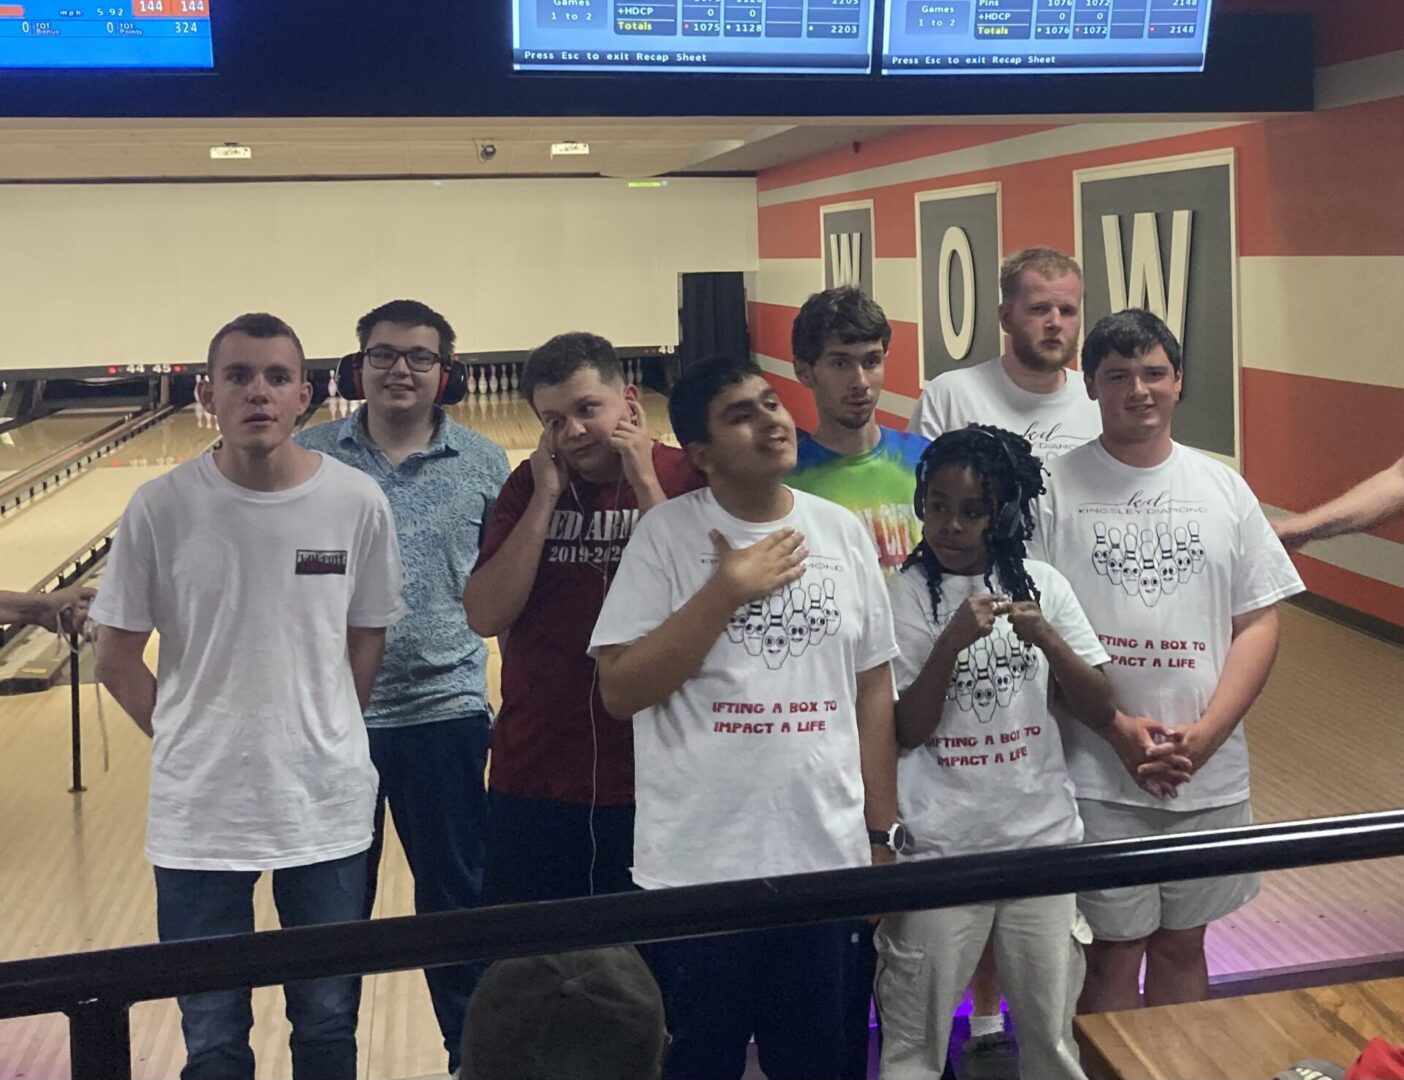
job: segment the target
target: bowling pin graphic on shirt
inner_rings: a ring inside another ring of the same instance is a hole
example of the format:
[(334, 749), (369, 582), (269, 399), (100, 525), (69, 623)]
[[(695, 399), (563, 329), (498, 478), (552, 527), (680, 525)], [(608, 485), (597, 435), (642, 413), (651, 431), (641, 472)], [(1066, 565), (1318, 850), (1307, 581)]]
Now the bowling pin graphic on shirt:
[(823, 587), (816, 583), (811, 583), (808, 587), (809, 604), (806, 614), (810, 630), (810, 638), (811, 644), (816, 644), (825, 636), (827, 621), (823, 606)]
[(784, 619), (784, 601), (778, 596), (771, 596), (768, 602), (768, 616), (763, 637), (763, 655), (766, 666), (772, 670), (778, 669), (783, 663), (789, 651), (789, 638)]
[(832, 636), (839, 632), (842, 616), (836, 601), (835, 584), (832, 579), (826, 579), (824, 583), (824, 602), (823, 607), (826, 623), (825, 632), (827, 636)]
[(1139, 536), (1137, 526), (1133, 524), (1127, 524), (1125, 532), (1125, 562), (1122, 574), (1122, 586), (1127, 595), (1133, 597), (1138, 594), (1139, 588), (1140, 563), (1139, 556)]
[(1188, 583), (1193, 569), (1193, 560), (1188, 548), (1188, 536), (1187, 529), (1182, 526), (1175, 528), (1173, 535), (1175, 543), (1174, 558), (1177, 570), (1178, 579), (1181, 584)]
[(1149, 538), (1149, 530), (1146, 531), (1147, 539), (1142, 543), (1138, 584), (1139, 593), (1144, 603), (1149, 607), (1154, 607), (1159, 601), (1161, 594), (1161, 583), (1160, 574), (1156, 564), (1153, 542)]
[(1188, 551), (1191, 557), (1192, 570), (1195, 574), (1201, 572), (1205, 564), (1207, 557), (1205, 549), (1200, 539), (1199, 524), (1191, 521), (1188, 526)]
[(1094, 523), (1094, 544), (1091, 555), (1092, 562), (1095, 570), (1100, 576), (1107, 576), (1110, 551), (1107, 528), (1105, 524), (1101, 521)]
[(1120, 528), (1112, 527), (1109, 532), (1109, 549), (1106, 570), (1107, 576), (1112, 585), (1120, 586), (1122, 582), (1122, 577), (1125, 564), (1125, 554), (1121, 546), (1122, 534)]
[(1010, 651), (1008, 643), (1003, 636), (991, 636), (993, 655), (993, 677), (996, 699), (1000, 707), (1009, 707), (1016, 689), (1014, 676), (1010, 664)]
[(1160, 577), (1161, 590), (1164, 595), (1173, 595), (1179, 584), (1178, 571), (1175, 563), (1173, 545), (1168, 525), (1162, 522), (1157, 525), (1157, 539), (1158, 547), (1157, 566)]
[(748, 606), (743, 631), (743, 643), (746, 650), (751, 656), (760, 656), (762, 651), (762, 640), (766, 625), (766, 617), (764, 601), (757, 600), (751, 602)]
[(997, 697), (987, 639), (982, 639), (971, 646), (970, 651), (975, 673), (975, 682), (973, 690), (974, 710), (981, 723), (989, 723), (993, 718), (997, 703)]
[(790, 591), (790, 603), (786, 620), (786, 625), (789, 641), (789, 651), (791, 656), (800, 657), (811, 644), (811, 634), (809, 621), (806, 614), (806, 600), (804, 591), (797, 586)]

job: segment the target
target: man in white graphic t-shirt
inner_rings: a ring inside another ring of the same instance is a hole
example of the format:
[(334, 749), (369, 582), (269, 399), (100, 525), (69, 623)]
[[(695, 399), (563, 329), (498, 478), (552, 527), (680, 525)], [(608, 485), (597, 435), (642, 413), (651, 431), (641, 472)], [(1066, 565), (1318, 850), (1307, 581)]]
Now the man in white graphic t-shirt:
[[(1156, 315), (1133, 309), (1105, 317), (1088, 335), (1082, 354), (1085, 385), (1102, 413), (1101, 437), (1053, 461), (1031, 554), (1055, 565), (1067, 578), (1112, 660), (1106, 670), (1121, 710), (1164, 724), (1194, 771), (1173, 802), (1162, 803), (1134, 784), (1107, 743), (1074, 722), (1062, 726), (1087, 842), (1238, 826), (1250, 823), (1248, 751), (1242, 720), (1266, 682), (1278, 645), (1277, 602), (1303, 590), (1301, 581), (1246, 483), (1234, 470), (1172, 440), (1172, 419), (1183, 381), (1180, 343)], [(1089, 892), (1078, 899), (1095, 935), (1080, 1010), (1090, 1012), (1135, 1008), (1140, 1000), (1138, 977), (1144, 959), (1146, 1005), (1202, 1000), (1209, 990), (1203, 938), (1207, 924), (1234, 911), (1256, 895), (1259, 878), (1249, 875)]]
[[(362, 713), (376, 680), (387, 629), (402, 617), (401, 568), (394, 520), (384, 493), (366, 474), (292, 442), (293, 426), (310, 401), (301, 345), (289, 325), (268, 314), (240, 316), (217, 333), (210, 346), (203, 407), (218, 420), (224, 443), (215, 453), (192, 460), (139, 488), (124, 514), (91, 618), (99, 624), (98, 677), (153, 743), (146, 853), (155, 870), (158, 935), (163, 942), (254, 931), (254, 884), (269, 870), (280, 921), (286, 927), (359, 920), (363, 907), (377, 781)], [(330, 976), (286, 985), (294, 1080), (355, 1080), (358, 979)], [(179, 998), (187, 1057), (181, 1080), (253, 1080), (251, 991), (235, 988)], [(161, 639), (158, 672), (148, 669), (143, 653), (153, 630)]]
[[(669, 412), (676, 435), (711, 486), (673, 499), (643, 518), (624, 554), (592, 637), (603, 701), (613, 715), (634, 718), (637, 808), (633, 880), (646, 890), (891, 862), (905, 835), (896, 818), (896, 749), (890, 662), (897, 653), (891, 611), (874, 544), (860, 518), (840, 506), (783, 484), (796, 458), (794, 423), (755, 363), (718, 359), (687, 370), (673, 390)], [(755, 1036), (763, 1069), (770, 1080), (817, 1080), (842, 1076), (846, 1053), (844, 970), (849, 950), (847, 925), (827, 924), (669, 943), (646, 950), (667, 1001), (672, 1042), (667, 1080), (739, 1080), (745, 1070), (747, 1042)]]
[(1001, 264), (999, 317), (1007, 341), (1003, 355), (970, 367), (943, 372), (926, 385), (908, 429), (933, 440), (941, 434), (977, 423), (1001, 427), (1027, 438), (1035, 454), (1046, 462), (1096, 437), (1101, 429), (1100, 415), (1068, 368), (1076, 357), (1082, 319), (1083, 279), (1081, 268), (1075, 260), (1051, 248), (1034, 247), (1009, 255)]

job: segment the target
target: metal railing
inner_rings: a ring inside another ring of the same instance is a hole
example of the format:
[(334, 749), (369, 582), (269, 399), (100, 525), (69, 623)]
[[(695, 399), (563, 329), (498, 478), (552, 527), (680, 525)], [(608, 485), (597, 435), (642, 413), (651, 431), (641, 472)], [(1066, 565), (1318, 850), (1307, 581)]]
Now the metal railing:
[(395, 971), (625, 943), (658, 941), (931, 908), (1404, 855), (1403, 810), (1185, 834), (914, 862), (889, 867), (854, 869), (456, 912), (247, 934), (0, 963), (0, 1018), (63, 1012), (69, 1016), (72, 1080), (129, 1080), (131, 1071), (129, 1008), (134, 1003), (214, 990), (271, 985), (309, 978)]

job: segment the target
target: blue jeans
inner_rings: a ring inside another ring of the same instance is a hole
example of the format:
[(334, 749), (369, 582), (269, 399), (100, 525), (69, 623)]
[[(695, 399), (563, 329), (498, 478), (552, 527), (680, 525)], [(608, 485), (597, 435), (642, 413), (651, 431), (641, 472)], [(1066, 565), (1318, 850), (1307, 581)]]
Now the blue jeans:
[[(369, 729), (370, 754), (381, 779), (376, 807), (374, 840), (369, 855), (364, 914), (369, 919), (375, 902), (387, 802), (414, 880), (415, 912), (425, 914), (474, 908), (480, 903), (488, 834), (488, 810), (485, 775), (490, 739), (490, 718), (478, 712), (465, 717), (408, 726)], [(425, 975), (436, 1017), (448, 1054), (450, 1074), (458, 1069), (467, 1005), (485, 965), (469, 964), (427, 969)]]
[[(285, 984), (286, 1014), (292, 1026), (290, 1042), (294, 1080), (357, 1080), (357, 980), (352, 977), (332, 977)], [(254, 928), (253, 891), (261, 871), (204, 871), (155, 867), (159, 939), (164, 942), (252, 932)], [(256, 1065), (248, 1037), (253, 1023), (250, 989), (233, 989), (179, 997), (187, 1059), (180, 1080), (253, 1080)], [(273, 871), (273, 892), (281, 926), (290, 927), (356, 921), (362, 917), (367, 855), (363, 852), (342, 859)]]

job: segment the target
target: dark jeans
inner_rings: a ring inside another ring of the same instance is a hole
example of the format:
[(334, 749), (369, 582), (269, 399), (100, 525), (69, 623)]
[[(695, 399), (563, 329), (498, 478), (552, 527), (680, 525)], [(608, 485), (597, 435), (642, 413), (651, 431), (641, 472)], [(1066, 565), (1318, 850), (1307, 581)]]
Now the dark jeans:
[(634, 805), (594, 807), (593, 816), (589, 805), (513, 796), (494, 790), (489, 793), (492, 832), (489, 840), (484, 904), (509, 904), (632, 891)]
[(745, 1071), (748, 1041), (755, 1036), (761, 1068), (770, 1080), (840, 1080), (849, 1066), (850, 1038), (846, 1016), (846, 971), (852, 963), (851, 924), (826, 924), (658, 943), (640, 947), (663, 991), (672, 1043), (665, 1067), (665, 1080), (739, 1080)]
[[(490, 719), (482, 712), (462, 718), (401, 727), (368, 729), (371, 755), (380, 776), (373, 843), (370, 850), (363, 913), (369, 919), (376, 897), (382, 845), (387, 802), (413, 877), (416, 913), (423, 914), (474, 908), (480, 903), (488, 832), (488, 812), (484, 777), (490, 740)], [(424, 971), (435, 1013), (449, 1058), (449, 1073), (458, 1069), (466, 1009), (484, 965), (468, 964)]]
[[(357, 1080), (357, 979), (334, 977), (285, 984), (286, 1014), (292, 1026), (290, 1042), (294, 1080)], [(253, 932), (254, 928), (253, 890), (261, 872), (184, 870), (155, 867), (158, 931), (161, 942)], [(253, 1023), (250, 989), (238, 989), (179, 997), (187, 1059), (180, 1080), (253, 1080), (256, 1065), (248, 1037)], [(290, 927), (360, 920), (365, 886), (366, 852), (341, 859), (273, 871), (273, 892), (281, 926)]]

